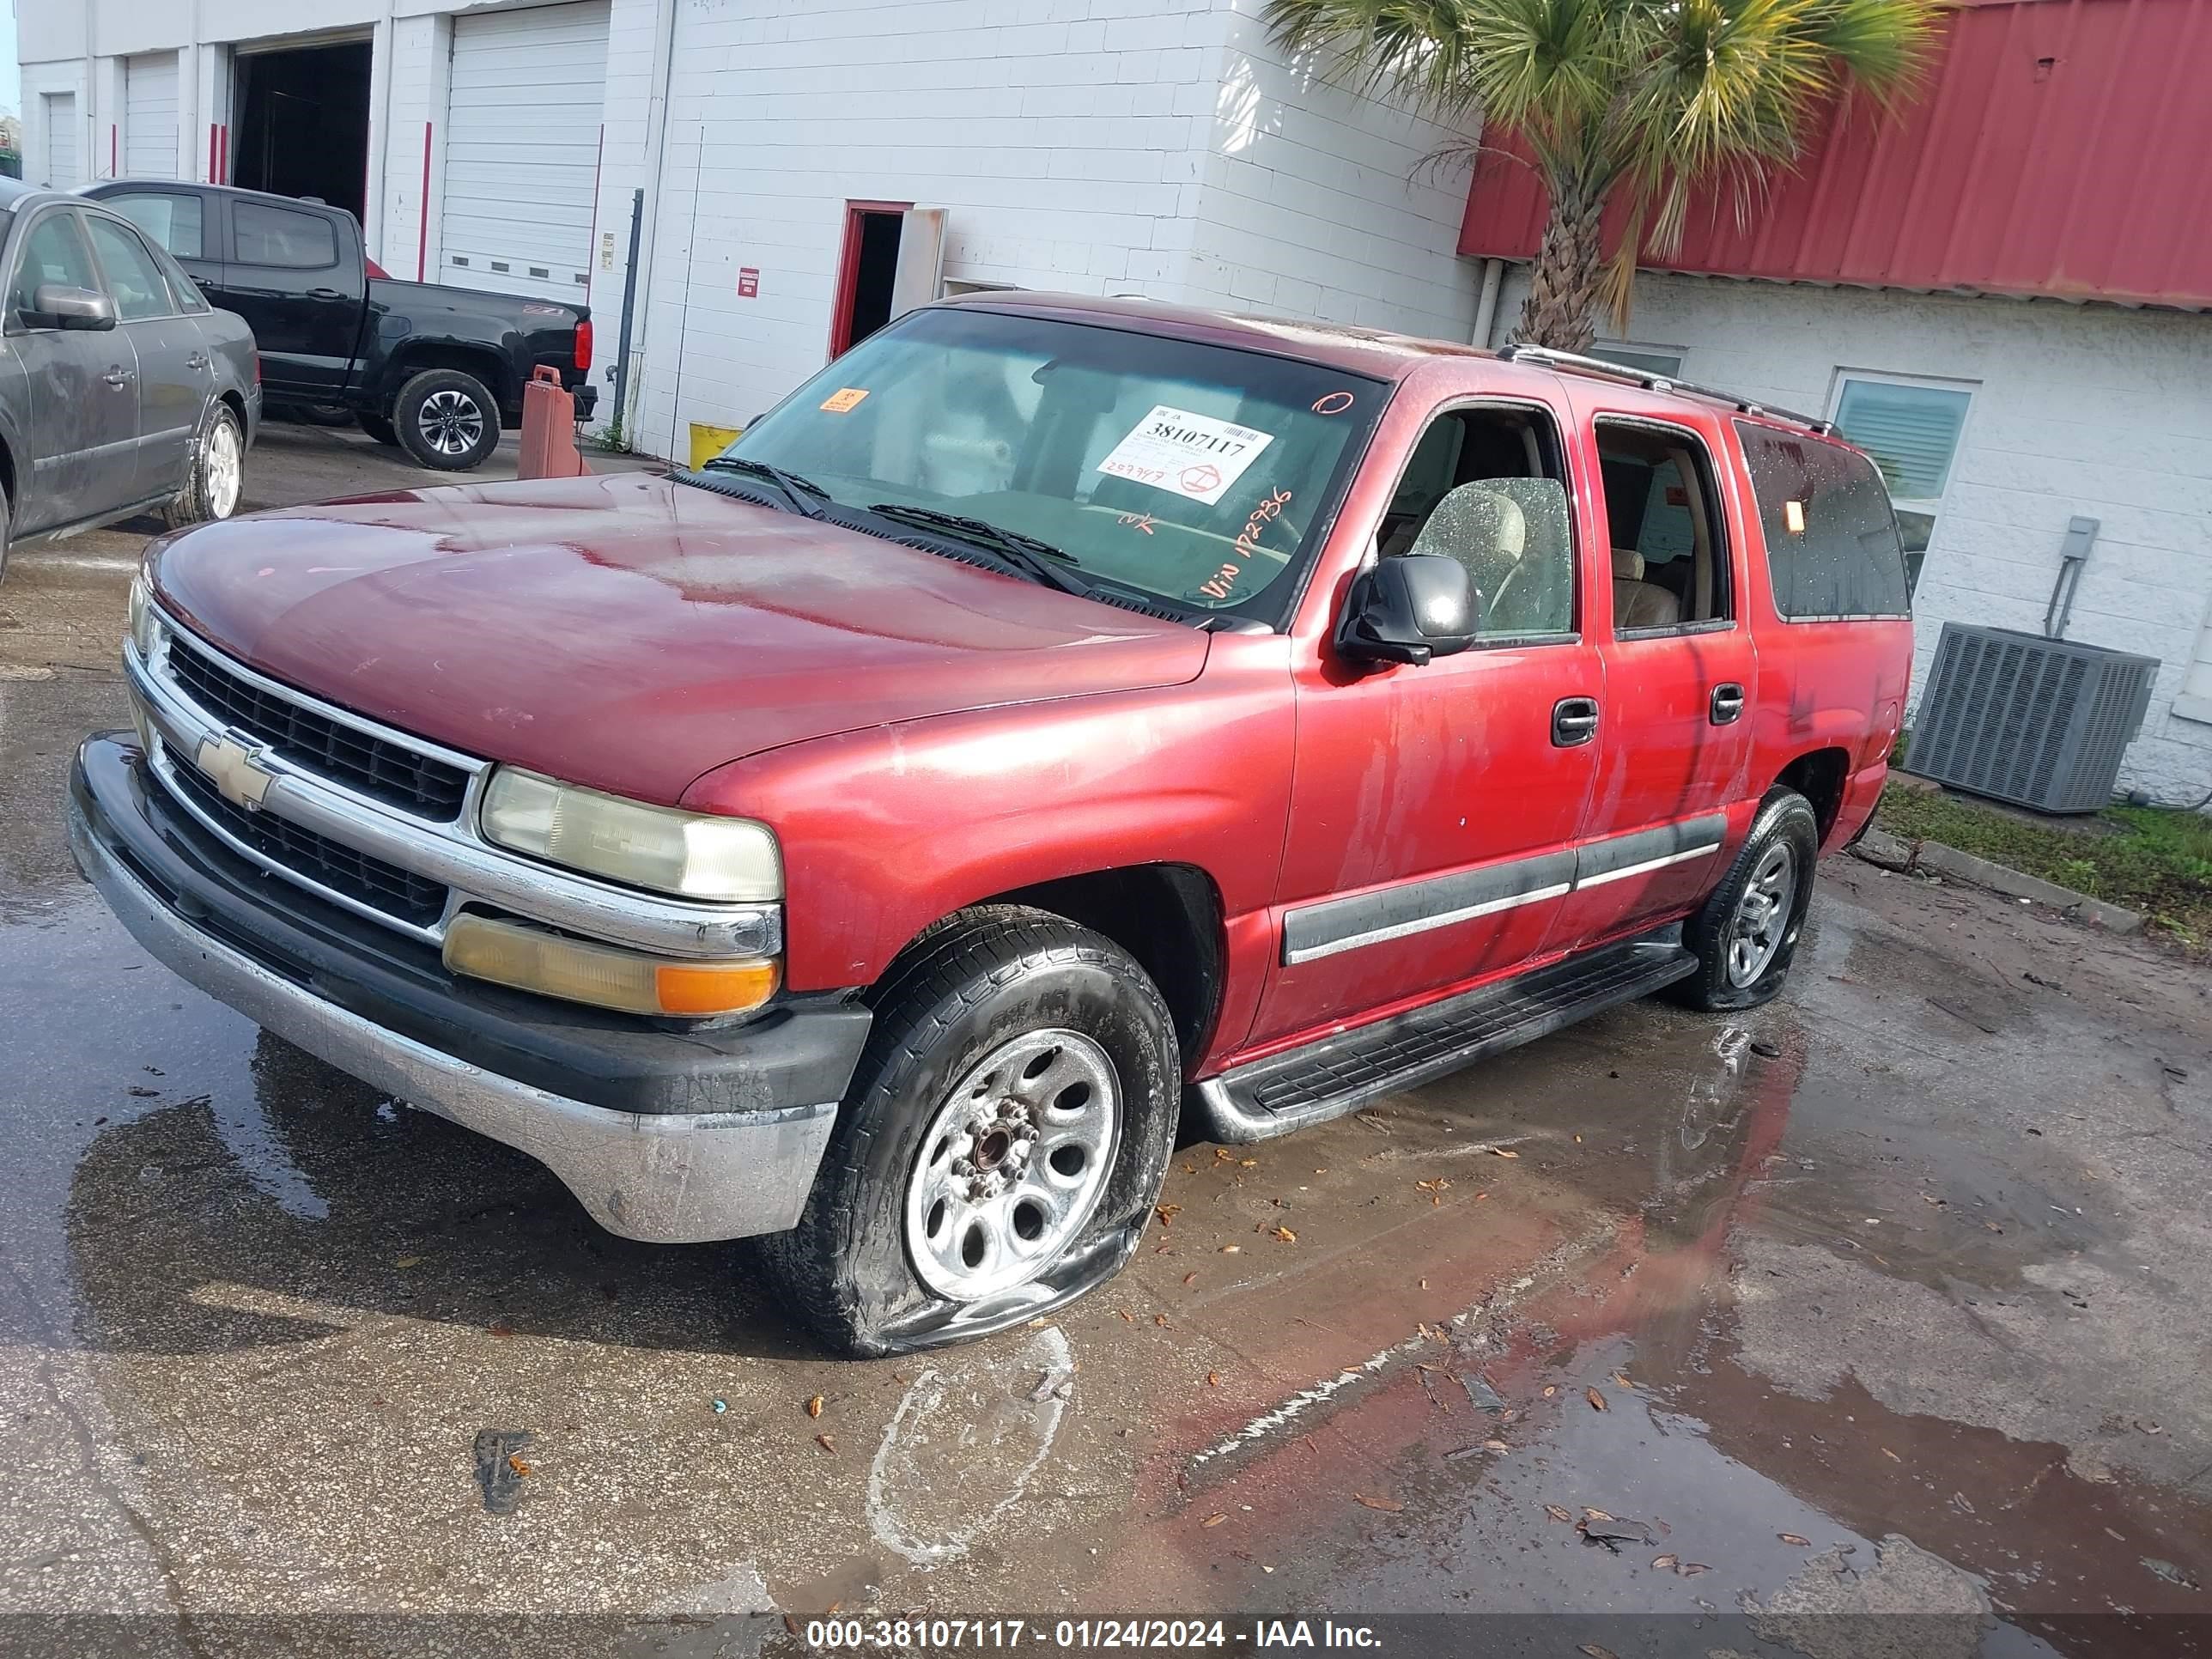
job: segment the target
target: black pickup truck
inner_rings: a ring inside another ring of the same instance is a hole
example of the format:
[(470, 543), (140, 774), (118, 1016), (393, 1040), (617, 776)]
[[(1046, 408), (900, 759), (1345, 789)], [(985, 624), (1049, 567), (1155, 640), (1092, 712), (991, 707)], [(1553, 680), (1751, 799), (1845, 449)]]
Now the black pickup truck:
[(597, 392), (588, 383), (592, 335), (587, 307), (398, 280), (378, 274), (366, 257), (359, 227), (349, 213), (318, 203), (220, 185), (149, 180), (110, 180), (85, 189), (164, 245), (216, 307), (240, 315), (252, 329), (260, 353), (264, 392), (268, 402), (349, 408), (372, 438), (400, 447), (423, 466), (455, 471), (477, 467), (494, 449), (501, 427), (520, 424), (524, 386), (538, 365), (554, 367), (574, 397), (579, 418), (589, 416)]

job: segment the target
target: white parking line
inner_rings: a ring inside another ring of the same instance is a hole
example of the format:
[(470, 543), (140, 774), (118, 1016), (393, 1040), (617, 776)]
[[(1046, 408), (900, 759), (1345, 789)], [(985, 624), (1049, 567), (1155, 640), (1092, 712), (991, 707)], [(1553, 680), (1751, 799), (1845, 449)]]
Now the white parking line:
[(52, 554), (32, 551), (19, 556), (27, 567), (106, 570), (134, 573), (140, 566), (143, 559), (136, 554)]

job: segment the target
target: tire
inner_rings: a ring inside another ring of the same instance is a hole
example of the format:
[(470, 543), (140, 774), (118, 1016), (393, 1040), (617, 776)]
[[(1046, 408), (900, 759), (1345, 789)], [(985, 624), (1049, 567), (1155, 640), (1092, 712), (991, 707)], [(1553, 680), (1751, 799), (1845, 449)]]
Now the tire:
[(162, 510), (161, 517), (170, 528), (231, 517), (243, 495), (244, 430), (235, 412), (220, 401), (212, 406), (198, 437), (194, 441), (185, 486)]
[(1698, 959), (1698, 971), (1668, 988), (1668, 995), (1692, 1008), (1711, 1012), (1747, 1009), (1764, 1004), (1778, 994), (1786, 978), (1809, 903), (1819, 844), (1819, 822), (1808, 801), (1794, 791), (1778, 787), (1764, 799), (1742, 848), (1720, 884), (1684, 927), (1683, 943)]
[(482, 380), (459, 370), (440, 368), (419, 372), (404, 384), (395, 401), (392, 417), (400, 447), (422, 466), (441, 471), (466, 471), (479, 465), (492, 452), (499, 440), (501, 427), (498, 403)]
[(352, 424), (355, 417), (352, 410), (343, 404), (303, 404), (292, 406), (294, 417), (301, 422), (324, 428), (340, 428)]
[(0, 485), (0, 580), (4, 580), (8, 560), (12, 520), (12, 503), (4, 485)]
[(361, 429), (379, 444), (395, 447), (399, 447), (400, 441), (397, 428), (388, 416), (363, 412), (356, 412), (355, 418)]
[(1038, 909), (994, 905), (963, 913), (918, 939), (868, 996), (877, 1018), (798, 1226), (758, 1245), (769, 1277), (791, 1310), (835, 1350), (860, 1358), (899, 1353), (981, 1337), (1062, 1306), (1115, 1275), (1136, 1250), (1172, 1156), (1181, 1097), (1180, 1058), (1171, 1017), (1157, 988), (1127, 953), (1103, 936)]

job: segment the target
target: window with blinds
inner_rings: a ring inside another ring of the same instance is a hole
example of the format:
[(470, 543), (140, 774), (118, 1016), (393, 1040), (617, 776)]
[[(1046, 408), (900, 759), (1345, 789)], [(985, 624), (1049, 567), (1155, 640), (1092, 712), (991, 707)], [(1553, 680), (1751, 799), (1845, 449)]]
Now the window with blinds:
[(1867, 453), (1875, 464), (1890, 495), (1905, 548), (1908, 578), (1915, 586), (1972, 399), (1971, 387), (1846, 373), (1839, 376), (1833, 417), (1838, 432)]

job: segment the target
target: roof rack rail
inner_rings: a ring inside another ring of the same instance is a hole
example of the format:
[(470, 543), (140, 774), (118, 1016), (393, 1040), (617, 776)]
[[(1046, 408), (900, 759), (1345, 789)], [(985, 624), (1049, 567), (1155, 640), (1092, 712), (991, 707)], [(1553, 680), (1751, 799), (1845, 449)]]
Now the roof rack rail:
[(1764, 404), (1726, 391), (1583, 355), (1516, 341), (1498, 349), (1500, 360), (1519, 362), (1629, 383), (1653, 392), (1679, 393), (1725, 404), (1738, 411), (1790, 422), (1826, 436), (1833, 432), (1833, 422), (1771, 404)]

